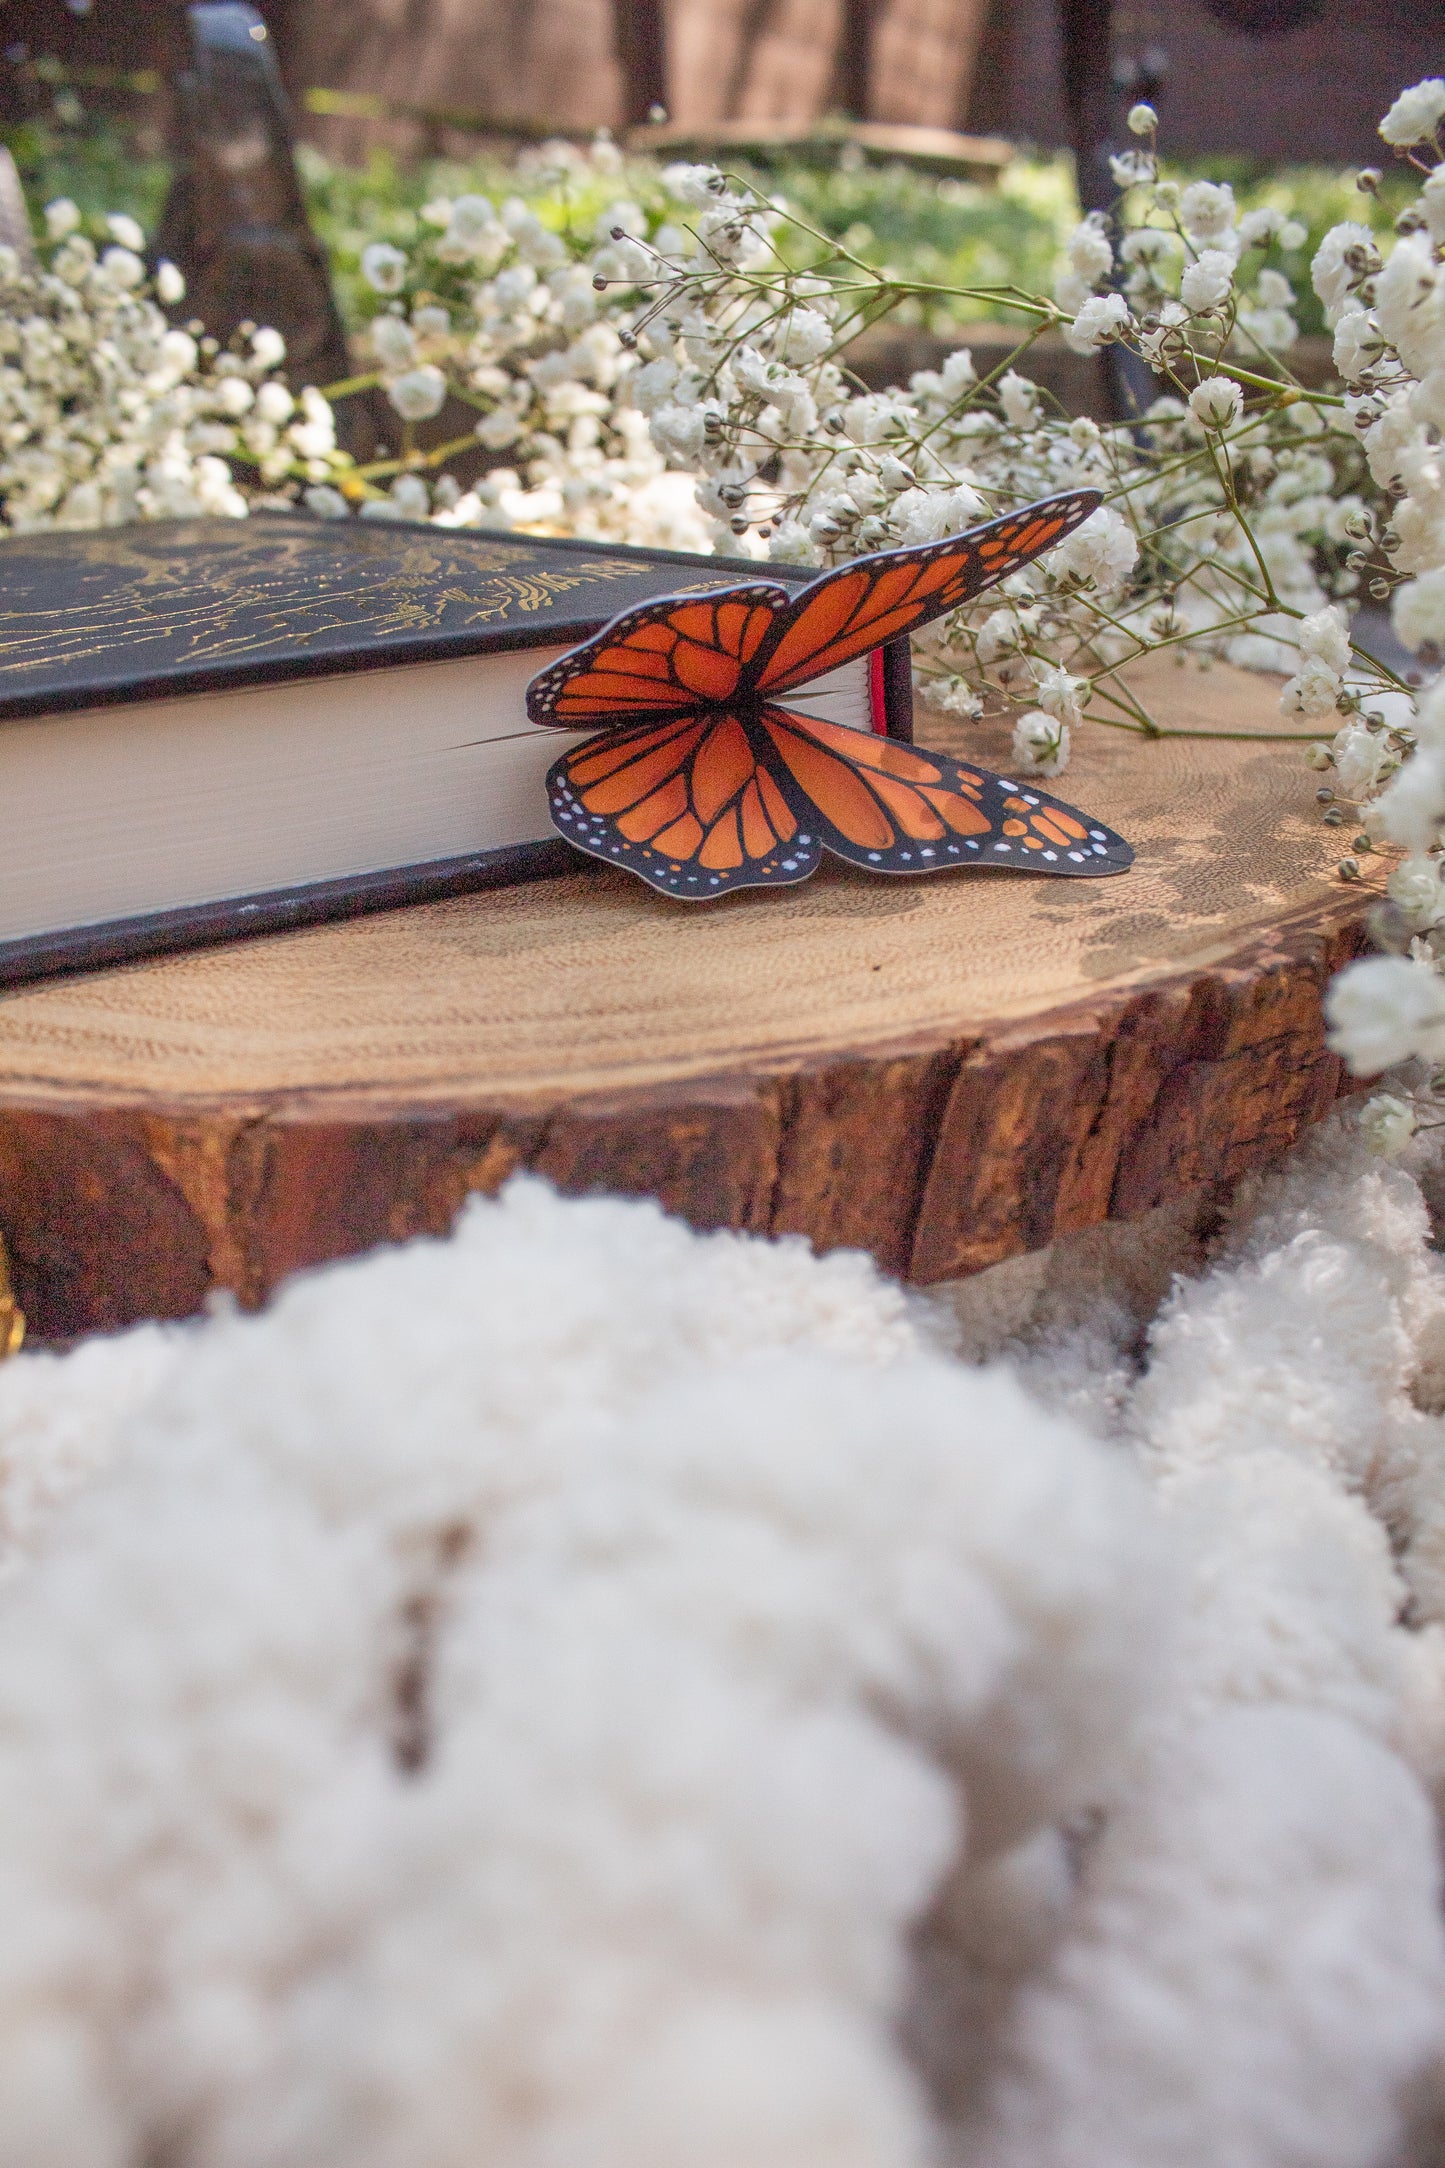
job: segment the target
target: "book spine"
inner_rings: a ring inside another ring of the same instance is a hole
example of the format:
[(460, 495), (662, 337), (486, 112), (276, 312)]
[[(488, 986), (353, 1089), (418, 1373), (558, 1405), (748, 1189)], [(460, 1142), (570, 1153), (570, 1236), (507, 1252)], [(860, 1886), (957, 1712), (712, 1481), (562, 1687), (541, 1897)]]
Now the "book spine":
[(904, 635), (873, 651), (870, 658), (872, 701), (875, 730), (906, 743), (913, 742), (914, 724), (911, 645), (908, 635)]

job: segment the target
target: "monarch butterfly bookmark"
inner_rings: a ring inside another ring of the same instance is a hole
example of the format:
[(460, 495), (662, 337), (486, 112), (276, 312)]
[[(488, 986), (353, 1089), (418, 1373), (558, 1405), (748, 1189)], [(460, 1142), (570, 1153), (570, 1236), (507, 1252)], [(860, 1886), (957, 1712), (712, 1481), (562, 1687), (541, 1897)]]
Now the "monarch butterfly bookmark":
[(951, 610), (1054, 545), (1098, 507), (1097, 491), (1063, 494), (944, 542), (870, 556), (829, 572), (796, 595), (764, 580), (705, 595), (665, 597), (626, 612), (533, 679), (526, 699), (533, 722), (598, 733), (561, 757), (548, 773), (553, 825), (578, 848), (630, 871), (664, 894), (696, 901), (747, 886), (791, 885), (810, 876), (825, 852), (870, 872), (912, 876), (971, 864), (1086, 878), (1126, 871), (1134, 858), (1129, 845), (1105, 826), (1025, 783), (827, 719), (788, 702), (823, 676)]

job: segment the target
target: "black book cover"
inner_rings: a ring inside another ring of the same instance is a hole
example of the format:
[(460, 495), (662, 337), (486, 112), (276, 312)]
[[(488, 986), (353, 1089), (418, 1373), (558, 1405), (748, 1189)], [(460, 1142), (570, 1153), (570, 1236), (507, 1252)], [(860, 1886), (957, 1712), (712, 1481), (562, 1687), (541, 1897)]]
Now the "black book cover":
[(625, 609), (664, 593), (716, 588), (759, 577), (798, 587), (817, 575), (800, 568), (623, 546), (380, 521), (323, 521), (300, 515), (258, 514), (244, 520), (200, 519), (75, 532), (47, 530), (0, 540), (0, 718), (511, 649), (573, 644)]

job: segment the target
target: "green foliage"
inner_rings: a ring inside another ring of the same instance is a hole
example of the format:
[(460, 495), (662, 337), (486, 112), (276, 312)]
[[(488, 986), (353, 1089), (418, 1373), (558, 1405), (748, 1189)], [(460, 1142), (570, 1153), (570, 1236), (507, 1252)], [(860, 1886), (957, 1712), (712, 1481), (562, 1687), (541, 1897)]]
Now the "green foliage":
[[(876, 165), (845, 147), (830, 164), (802, 160), (765, 170), (729, 167), (825, 237), (900, 280), (955, 289), (1014, 287), (1048, 294), (1062, 243), (1080, 215), (1068, 157), (1021, 154), (993, 186), (931, 176), (899, 163)], [(517, 194), (555, 231), (588, 234), (599, 206), (534, 152), (518, 160), (426, 161), (404, 168), (379, 151), (364, 169), (339, 166), (305, 145), (300, 154), (312, 218), (331, 255), (343, 309), (353, 324), (375, 313), (376, 300), (359, 276), (360, 251), (373, 239), (411, 246), (424, 203), (473, 191), (498, 201)], [(1356, 218), (1385, 232), (1410, 195), (1408, 179), (1387, 169), (1381, 193), (1372, 199), (1331, 168), (1293, 167), (1270, 171), (1244, 159), (1220, 157), (1165, 169), (1183, 182), (1199, 176), (1230, 181), (1243, 209), (1269, 205), (1306, 225), (1309, 239), (1294, 256), (1273, 249), (1255, 260), (1283, 270), (1304, 288), (1302, 330), (1322, 330), (1320, 312), (1308, 290), (1307, 266), (1326, 229), (1343, 218)], [(943, 331), (953, 324), (1008, 316), (1004, 301), (944, 294), (910, 297), (893, 319)], [(825, 246), (792, 227), (781, 237), (790, 262), (801, 269), (824, 258)], [(648, 209), (654, 167), (640, 158), (627, 165), (630, 191)]]
[(36, 230), (43, 230), (42, 211), (44, 204), (66, 196), (76, 203), (90, 226), (112, 212), (134, 216), (148, 234), (155, 230), (171, 179), (169, 163), (164, 157), (143, 155), (133, 128), (103, 112), (82, 110), (72, 94), (58, 93), (52, 113), (0, 131), (0, 138), (14, 157)]
[[(899, 163), (872, 165), (846, 147), (832, 164), (798, 163), (749, 179), (821, 233), (894, 278), (950, 288), (1020, 287), (1045, 293), (1051, 285), (1057, 252), (1078, 215), (1069, 162), (1063, 158), (1020, 158), (1004, 171), (997, 186), (935, 177)], [(940, 330), (961, 319), (974, 321), (1006, 315), (1002, 302), (921, 295), (903, 303), (894, 318)], [(793, 230), (784, 235), (786, 253), (799, 268), (822, 259), (824, 251)]]
[[(382, 301), (361, 276), (360, 259), (368, 244), (382, 240), (410, 252), (423, 228), (425, 206), (469, 194), (483, 195), (498, 207), (509, 198), (521, 198), (545, 226), (569, 239), (576, 254), (586, 254), (607, 197), (592, 179), (540, 150), (524, 151), (514, 162), (486, 156), (469, 161), (427, 160), (403, 167), (384, 151), (375, 151), (364, 169), (332, 163), (309, 145), (298, 145), (298, 160), (313, 225), (329, 254), (339, 302), (348, 325), (357, 328), (377, 313)], [(663, 198), (653, 161), (629, 160), (624, 168), (628, 194), (652, 214), (654, 225), (663, 213)], [(460, 306), (476, 282), (476, 265), (463, 263), (437, 297)]]
[[(823, 259), (826, 243), (839, 244), (901, 281), (974, 292), (922, 294), (900, 304), (894, 320), (944, 330), (957, 323), (1008, 315), (1003, 301), (977, 297), (977, 290), (1012, 286), (1047, 294), (1061, 245), (1079, 214), (1067, 157), (1021, 154), (993, 186), (931, 176), (900, 163), (879, 165), (846, 144), (832, 160), (800, 159), (762, 171), (737, 166), (738, 173), (814, 228), (823, 241), (791, 227), (783, 238), (789, 261), (800, 268)], [(353, 328), (375, 314), (377, 299), (360, 275), (360, 253), (373, 240), (413, 246), (424, 205), (438, 198), (478, 192), (497, 202), (520, 195), (546, 225), (581, 242), (589, 240), (602, 200), (543, 153), (402, 164), (378, 150), (364, 167), (342, 166), (302, 143), (298, 155), (312, 221), (329, 252), (342, 311)], [(170, 170), (164, 158), (137, 154), (135, 129), (60, 92), (50, 114), (5, 132), (34, 214), (55, 196), (70, 196), (90, 221), (109, 211), (125, 211), (153, 232), (164, 201)], [(1228, 180), (1243, 209), (1269, 205), (1308, 227), (1308, 243), (1293, 256), (1273, 249), (1262, 258), (1302, 286), (1301, 330), (1320, 331), (1322, 323), (1304, 272), (1325, 230), (1347, 217), (1387, 230), (1411, 194), (1407, 176), (1386, 166), (1383, 187), (1373, 199), (1331, 168), (1304, 166), (1272, 170), (1223, 154), (1164, 168), (1173, 178)], [(628, 189), (645, 208), (659, 210), (653, 164), (638, 158), (627, 164)]]

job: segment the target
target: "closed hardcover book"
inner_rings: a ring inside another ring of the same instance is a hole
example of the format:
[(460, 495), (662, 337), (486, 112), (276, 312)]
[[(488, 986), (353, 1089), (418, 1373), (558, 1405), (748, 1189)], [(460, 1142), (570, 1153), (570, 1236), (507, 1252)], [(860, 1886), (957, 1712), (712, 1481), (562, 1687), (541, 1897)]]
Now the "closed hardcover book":
[[(544, 785), (548, 766), (579, 737), (528, 722), (524, 689), (537, 671), (620, 612), (664, 594), (708, 591), (758, 577), (797, 588), (816, 575), (796, 568), (568, 540), (262, 514), (245, 521), (168, 522), (80, 533), (44, 532), (0, 541), (0, 983), (577, 869), (587, 863), (554, 833)], [(911, 734), (907, 640), (810, 684), (793, 705), (855, 728)]]

